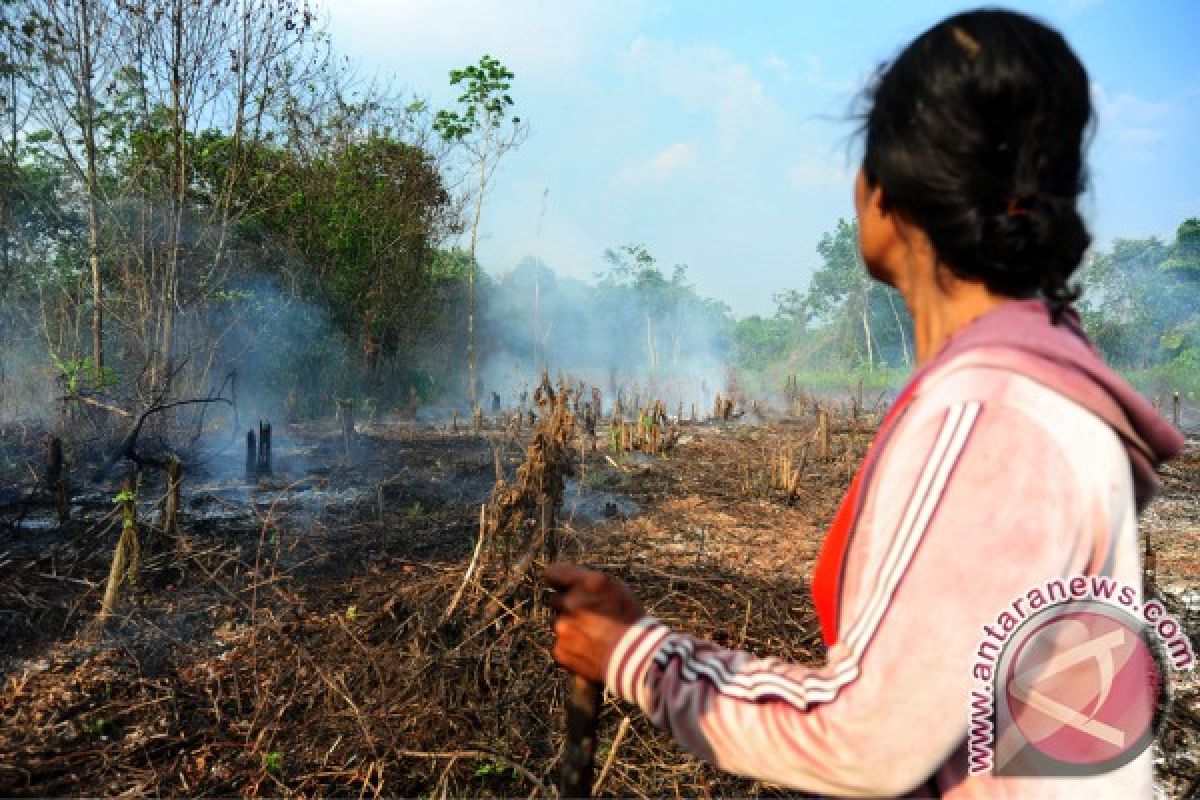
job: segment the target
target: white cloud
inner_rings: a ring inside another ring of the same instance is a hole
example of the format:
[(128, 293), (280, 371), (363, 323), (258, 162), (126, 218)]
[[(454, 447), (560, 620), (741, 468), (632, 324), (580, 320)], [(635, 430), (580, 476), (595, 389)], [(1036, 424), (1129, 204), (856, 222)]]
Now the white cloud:
[(749, 66), (736, 60), (727, 50), (710, 44), (684, 46), (639, 36), (624, 55), (625, 66), (638, 74), (639, 79), (652, 83), (659, 92), (680, 102), (685, 108), (709, 112), (713, 115), (722, 149), (731, 149), (745, 133), (776, 112), (762, 84)]
[(781, 82), (811, 86), (838, 92), (846, 92), (857, 88), (857, 82), (850, 80), (832, 78), (826, 74), (821, 58), (814, 53), (806, 52), (798, 54), (798, 63), (794, 63), (771, 51), (763, 59), (761, 64)]
[(690, 165), (694, 162), (696, 151), (694, 145), (684, 142), (676, 142), (649, 158), (626, 166), (617, 174), (616, 181), (622, 184), (631, 185), (660, 184)]
[(1099, 82), (1094, 82), (1091, 88), (1094, 101), (1102, 123), (1106, 121), (1122, 124), (1160, 120), (1169, 115), (1175, 109), (1171, 102), (1148, 100), (1128, 92), (1112, 91)]
[(829, 158), (822, 160), (814, 156), (805, 156), (788, 171), (789, 181), (796, 187), (806, 190), (848, 190), (853, 180), (853, 174), (846, 165), (837, 163), (836, 159)]
[(1119, 156), (1130, 160), (1143, 162), (1154, 160), (1158, 155), (1156, 147), (1167, 135), (1167, 130), (1177, 110), (1176, 104), (1168, 101), (1150, 100), (1128, 92), (1112, 91), (1096, 81), (1091, 87), (1098, 123), (1098, 142), (1111, 141), (1119, 145)]
[[(315, 0), (319, 7), (330, 17), (336, 40), (352, 43), (356, 57), (419, 71), (434, 63), (443, 74), (447, 64), (455, 67), (475, 61), (483, 52), (493, 54), (523, 78), (562, 79), (603, 46), (605, 38), (642, 17), (642, 0), (576, 0), (568, 4), (551, 0), (421, 0)], [(401, 71), (400, 79), (412, 79)]]

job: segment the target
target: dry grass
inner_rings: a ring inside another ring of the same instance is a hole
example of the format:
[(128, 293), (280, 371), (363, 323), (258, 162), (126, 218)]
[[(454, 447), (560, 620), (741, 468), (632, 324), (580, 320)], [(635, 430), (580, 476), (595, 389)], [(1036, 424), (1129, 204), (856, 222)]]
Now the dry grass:
[[(49, 615), (48, 641), (26, 648), (31, 660), (10, 663), (0, 693), (0, 795), (483, 796), (556, 795), (555, 776), (563, 742), (563, 702), (569, 681), (550, 659), (550, 620), (540, 601), (537, 576), (545, 555), (527, 521), (539, 526), (555, 491), (570, 494), (567, 419), (543, 413), (545, 440), (528, 439), (525, 463), (538, 462), (495, 491), (485, 518), (485, 537), (513, 534), (512, 563), (530, 554), (530, 567), (511, 587), (500, 556), (466, 579), (478, 524), (478, 505), (464, 502), (413, 512), (406, 498), (379, 512), (370, 499), (346, 513), (328, 514), (301, 535), (268, 508), (251, 531), (189, 531), (186, 518), (179, 548), (148, 561), (140, 589), (104, 633), (77, 624), (97, 608), (117, 520), (79, 532), (76, 560), (0, 562), (0, 597), (5, 606)], [(809, 425), (688, 427), (670, 459), (589, 460), (585, 490), (630, 496), (643, 511), (629, 520), (587, 521), (564, 512), (552, 524), (562, 554), (621, 575), (662, 620), (723, 644), (802, 661), (818, 659), (817, 630), (805, 582), (823, 530), (869, 434), (839, 430), (829, 459), (807, 458), (779, 487), (779, 454), (813, 441)], [(636, 797), (794, 794), (724, 774), (682, 753), (633, 709), (608, 701), (601, 716), (599, 763), (609, 762), (601, 794)], [(1200, 742), (1200, 691), (1193, 687), (1179, 694), (1164, 736), (1160, 775), (1172, 796), (1184, 797), (1200, 776), (1187, 754)], [(492, 473), (493, 453), (481, 439), (407, 435), (395, 438), (408, 463), (438, 475)], [(1197, 587), (1195, 575), (1174, 572), (1196, 545), (1178, 540), (1195, 520), (1161, 526), (1160, 571)], [(1178, 508), (1200, 474), (1194, 457), (1168, 487), (1163, 509)], [(394, 467), (398, 451), (378, 458)]]

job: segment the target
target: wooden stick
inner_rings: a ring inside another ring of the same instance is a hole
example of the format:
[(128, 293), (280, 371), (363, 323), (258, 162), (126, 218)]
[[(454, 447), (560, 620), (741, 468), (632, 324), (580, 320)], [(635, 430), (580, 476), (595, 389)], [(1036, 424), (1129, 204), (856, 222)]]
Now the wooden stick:
[(602, 685), (573, 674), (570, 692), (566, 705), (566, 744), (563, 757), (560, 778), (560, 798), (586, 798), (591, 796), (599, 714), (602, 701)]

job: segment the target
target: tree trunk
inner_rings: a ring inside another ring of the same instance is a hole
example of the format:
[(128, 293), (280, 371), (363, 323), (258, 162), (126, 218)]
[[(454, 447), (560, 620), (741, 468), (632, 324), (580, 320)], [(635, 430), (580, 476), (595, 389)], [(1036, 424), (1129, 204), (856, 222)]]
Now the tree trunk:
[(646, 314), (645, 318), (646, 322), (646, 330), (647, 354), (651, 378), (653, 381), (657, 372), (657, 355), (653, 337), (652, 321), (650, 315)]
[[(7, 159), (15, 179), (17, 173), (18, 165), (19, 128), (17, 102), (17, 69), (10, 70), (9, 79), (10, 126)], [(3, 270), (0, 276), (7, 286), (12, 277), (12, 237), (9, 232), (15, 227), (11, 218), (14, 211), (6, 204), (0, 207), (0, 243), (3, 249)]]
[(88, 215), (88, 255), (92, 284), (92, 314), (91, 327), (93, 371), (95, 381), (99, 383), (104, 365), (103, 352), (103, 306), (99, 248), (100, 233), (97, 203), (98, 181), (95, 128), (95, 107), (92, 86), (94, 65), (93, 60), (93, 41), (90, 16), (90, 0), (81, 0), (79, 7), (79, 33), (78, 40), (80, 96), (83, 107), (81, 111), (81, 130), (86, 158), (86, 176)]
[[(103, 314), (102, 283), (99, 252), (99, 224), (95, 196), (95, 178), (94, 163), (89, 163), (88, 254), (92, 284), (92, 302), (93, 306), (91, 324), (93, 375), (96, 385), (101, 382), (104, 364), (103, 349)], [(89, 162), (93, 162), (90, 155)]]
[(167, 481), (167, 491), (164, 502), (162, 538), (158, 544), (170, 543), (179, 537), (179, 514), (181, 503), (182, 463), (177, 457), (172, 456), (168, 461), (166, 469)]
[(186, 203), (187, 182), (186, 129), (186, 110), (183, 99), (183, 35), (184, 31), (183, 0), (175, 0), (172, 7), (172, 43), (171, 66), (172, 136), (174, 163), (170, 228), (171, 236), (163, 285), (163, 294), (160, 300), (164, 310), (161, 342), (162, 388), (168, 390), (173, 371), (174, 326), (178, 289), (180, 252), (182, 248), (182, 229)]
[(903, 358), (906, 367), (912, 367), (912, 358), (903, 321), (899, 316), (896, 307), (893, 292), (885, 289), (897, 326), (898, 331), (901, 338)]
[(480, 170), (474, 217), (471, 228), (470, 261), (468, 267), (467, 298), (467, 350), (468, 372), (468, 397), (469, 405), (473, 409), (477, 403), (477, 377), (474, 332), (475, 304), (475, 278), (478, 229), (487, 181), (487, 163), (490, 149), (486, 140), (479, 164)]
[(864, 292), (864, 305), (862, 315), (862, 321), (864, 329), (865, 340), (867, 355), (868, 369), (874, 371), (874, 366), (873, 344), (869, 320), (869, 306), (868, 297)]

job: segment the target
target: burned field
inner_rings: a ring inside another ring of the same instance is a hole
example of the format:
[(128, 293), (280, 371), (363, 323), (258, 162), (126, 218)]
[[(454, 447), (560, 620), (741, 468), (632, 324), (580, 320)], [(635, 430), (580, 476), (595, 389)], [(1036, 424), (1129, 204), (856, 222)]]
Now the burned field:
[[(406, 419), (275, 426), (270, 465), (246, 464), (240, 442), (208, 460), (185, 466), (174, 530), (163, 512), (169, 489), (148, 476), (133, 503), (142, 542), (136, 581), (124, 585), (106, 620), (98, 618), (124, 518), (114, 485), (75, 488), (61, 522), (53, 490), (40, 475), (47, 441), (41, 431), (6, 430), (15, 483), (0, 498), (0, 677), (0, 795), (436, 795), (553, 796), (564, 742), (565, 674), (551, 663), (549, 615), (537, 584), (539, 564), (556, 554), (620, 574), (646, 602), (649, 613), (720, 643), (797, 660), (817, 661), (821, 646), (807, 586), (821, 536), (872, 435), (879, 414), (834, 405), (793, 415), (748, 413), (740, 419), (687, 421), (656, 407), (640, 424), (612, 427), (571, 415), (562, 396), (543, 400), (536, 428), (511, 416), (420, 424)], [(596, 789), (599, 795), (631, 796), (789, 794), (773, 787), (728, 776), (683, 754), (633, 709), (610, 702), (601, 711)], [(1164, 491), (1145, 519), (1166, 604), (1194, 631), (1200, 614), (1200, 449), (1194, 437), (1185, 456), (1165, 471)], [(1160, 740), (1159, 776), (1169, 797), (1191, 796), (1200, 784), (1200, 685), (1180, 683)]]

